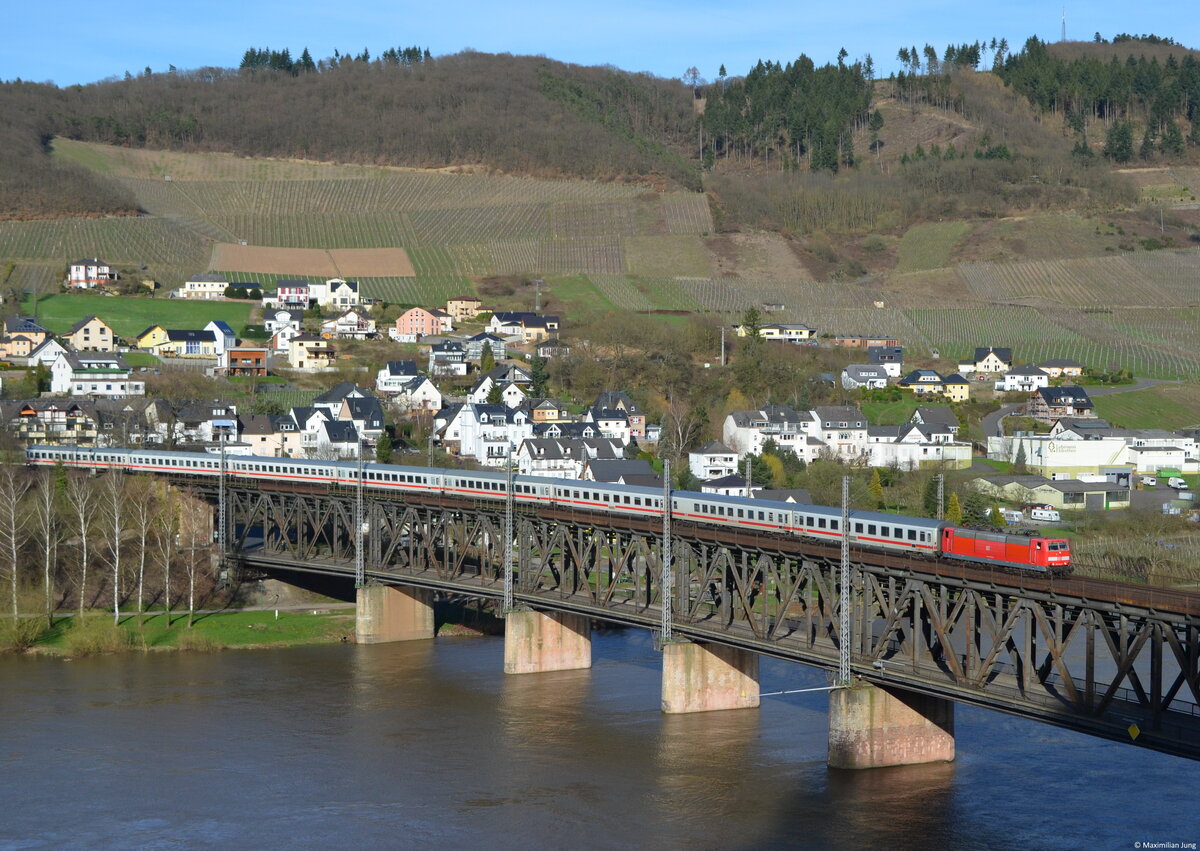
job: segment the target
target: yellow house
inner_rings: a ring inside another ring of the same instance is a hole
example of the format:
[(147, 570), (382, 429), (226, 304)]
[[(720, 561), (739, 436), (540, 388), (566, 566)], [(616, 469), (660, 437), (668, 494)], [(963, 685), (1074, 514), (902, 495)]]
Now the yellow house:
[(169, 340), (167, 330), (160, 325), (154, 325), (141, 332), (137, 337), (137, 344), (140, 349), (152, 350)]
[(329, 340), (312, 334), (302, 334), (293, 338), (289, 344), (288, 360), (291, 367), (295, 369), (315, 369), (329, 367), (334, 361), (336, 354)]
[(76, 323), (64, 337), (77, 351), (116, 352), (116, 336), (111, 328), (95, 314)]
[(952, 402), (964, 402), (969, 400), (970, 396), (970, 382), (959, 374), (953, 374), (943, 379), (942, 386), (943, 395)]

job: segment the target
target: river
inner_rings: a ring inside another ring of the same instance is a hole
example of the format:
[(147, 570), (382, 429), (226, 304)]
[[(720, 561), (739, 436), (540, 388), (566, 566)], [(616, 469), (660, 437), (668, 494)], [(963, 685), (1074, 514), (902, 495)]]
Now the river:
[[(825, 765), (827, 696), (822, 692), (765, 698), (761, 710), (664, 717), (659, 710), (659, 659), (648, 633), (631, 630), (595, 633), (591, 671), (504, 677), (501, 638), (457, 638), (374, 646), (328, 646), (205, 654), (151, 653), (67, 661), (43, 657), (0, 657), (0, 848), (356, 847), (617, 848), (1136, 848), (1135, 843), (1196, 843), (1200, 838), (1200, 764), (969, 707), (956, 708), (958, 759), (952, 764), (853, 772), (831, 772)], [(825, 685), (823, 672), (766, 658), (761, 667), (763, 691)]]

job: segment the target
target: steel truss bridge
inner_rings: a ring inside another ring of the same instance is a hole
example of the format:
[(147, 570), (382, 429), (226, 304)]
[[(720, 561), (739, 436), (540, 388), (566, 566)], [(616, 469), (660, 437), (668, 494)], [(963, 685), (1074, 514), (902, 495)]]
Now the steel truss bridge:
[[(513, 602), (520, 606), (585, 615), (609, 622), (659, 629), (664, 592), (671, 595), (671, 625), (678, 636), (733, 646), (837, 671), (842, 641), (849, 642), (852, 673), (866, 681), (980, 706), (1188, 758), (1200, 759), (1200, 595), (1101, 580), (1048, 578), (851, 548), (850, 632), (840, 630), (840, 548), (802, 539), (708, 527), (672, 520), (672, 585), (662, 587), (662, 524), (600, 512), (516, 506), (512, 517), (516, 567), (511, 577)], [(354, 488), (290, 486), (239, 480), (226, 483), (226, 562), (251, 571), (301, 571), (355, 577), (356, 529), (365, 529), (362, 568), (367, 582), (413, 586), (498, 600), (504, 596), (506, 505), (434, 495), (366, 493), (361, 506), (366, 525), (357, 525), (358, 494)], [(217, 502), (215, 482), (180, 481), (181, 485)]]

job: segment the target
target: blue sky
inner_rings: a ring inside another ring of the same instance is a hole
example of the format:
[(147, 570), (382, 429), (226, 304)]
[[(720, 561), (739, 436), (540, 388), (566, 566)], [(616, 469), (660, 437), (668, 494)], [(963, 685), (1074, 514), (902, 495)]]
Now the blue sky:
[[(678, 78), (691, 65), (712, 79), (723, 62), (730, 74), (742, 74), (760, 58), (786, 62), (805, 52), (819, 64), (833, 59), (843, 45), (854, 59), (870, 53), (883, 74), (895, 69), (898, 46), (970, 42), (1004, 36), (1016, 48), (1030, 35), (1058, 40), (1062, 2), (943, 0), (861, 1), (850, 6), (807, 0), (744, 2), (633, 0), (581, 3), (576, 2), (447, 0), (441, 3), (373, 0), (241, 0), (164, 0), (105, 3), (66, 0), (46, 6), (10, 0), (4, 13), (4, 46), (0, 53), (0, 78), (55, 82), (60, 85), (89, 82), (131, 71), (237, 65), (246, 46), (290, 48), (296, 56), (306, 45), (315, 58), (331, 55), (334, 49), (358, 53), (366, 46), (374, 56), (386, 47), (418, 44), (441, 56), (470, 47), (482, 51), (541, 55), (578, 64), (611, 64), (624, 69)], [(1167, 34), (1186, 45), (1200, 48), (1200, 21), (1194, 0), (1159, 0), (1134, 4), (1092, 0), (1067, 6), (1068, 36), (1076, 40), (1124, 32)]]

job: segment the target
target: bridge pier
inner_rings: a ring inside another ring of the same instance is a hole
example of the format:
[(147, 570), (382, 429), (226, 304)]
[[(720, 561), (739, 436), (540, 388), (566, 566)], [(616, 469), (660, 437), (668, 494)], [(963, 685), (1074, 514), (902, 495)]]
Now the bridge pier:
[(369, 644), (411, 640), (432, 639), (435, 633), (434, 625), (433, 590), (420, 588), (384, 585), (369, 585), (356, 589), (356, 622), (355, 627), (356, 643)]
[(673, 641), (663, 645), (662, 712), (672, 714), (759, 707), (759, 656), (753, 652), (721, 645), (686, 641)]
[(591, 620), (585, 616), (554, 612), (542, 612), (530, 610), (514, 610), (505, 614), (504, 670), (506, 674), (536, 673), (565, 670), (586, 669), (591, 667)]
[(830, 691), (828, 765), (833, 768), (856, 769), (950, 761), (955, 758), (954, 725), (954, 705), (952, 701), (900, 689), (879, 687), (861, 682), (849, 687)]

